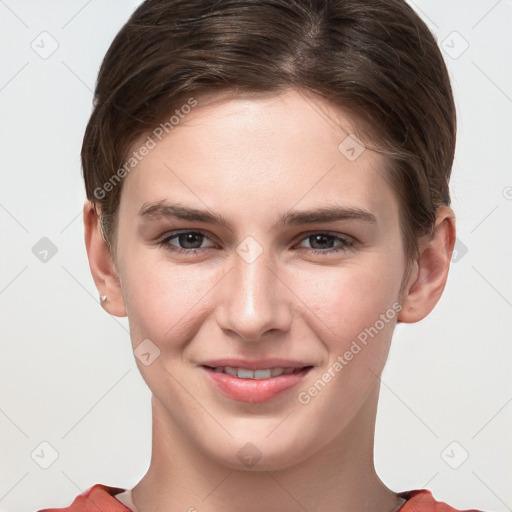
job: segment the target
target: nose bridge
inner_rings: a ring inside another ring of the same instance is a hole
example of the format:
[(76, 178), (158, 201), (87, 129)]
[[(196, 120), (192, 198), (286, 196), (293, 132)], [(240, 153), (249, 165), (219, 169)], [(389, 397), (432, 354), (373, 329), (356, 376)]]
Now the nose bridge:
[(237, 246), (233, 261), (233, 266), (229, 279), (226, 280), (224, 298), (220, 306), (219, 322), (222, 328), (235, 332), (246, 341), (258, 341), (267, 331), (276, 329), (281, 330), (288, 329), (291, 316), (284, 292), (286, 288), (276, 276), (277, 272), (270, 253), (253, 237), (247, 237)]

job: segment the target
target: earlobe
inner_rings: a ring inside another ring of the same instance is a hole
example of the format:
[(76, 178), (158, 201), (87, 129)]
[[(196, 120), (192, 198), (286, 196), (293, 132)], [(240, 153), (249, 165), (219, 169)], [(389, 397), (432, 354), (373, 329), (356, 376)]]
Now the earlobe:
[(126, 310), (119, 279), (114, 260), (110, 248), (103, 238), (97, 213), (91, 201), (86, 201), (83, 211), (85, 240), (90, 269), (100, 297), (107, 297), (109, 300), (101, 300), (102, 307), (109, 313), (115, 316), (122, 317), (126, 316)]
[(426, 317), (434, 308), (441, 296), (447, 281), (450, 263), (455, 241), (455, 217), (451, 208), (444, 206), (438, 210), (435, 226), (432, 235), (420, 240), (419, 254), (402, 295), (402, 309), (399, 314), (397, 320), (406, 323), (414, 323)]

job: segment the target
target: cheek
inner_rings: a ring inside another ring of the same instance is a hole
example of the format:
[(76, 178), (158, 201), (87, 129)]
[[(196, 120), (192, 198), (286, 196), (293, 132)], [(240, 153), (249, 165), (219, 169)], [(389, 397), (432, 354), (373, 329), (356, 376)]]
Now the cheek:
[(341, 266), (337, 268), (329, 267), (308, 271), (306, 280), (299, 272), (300, 277), (295, 277), (290, 287), (296, 289), (298, 297), (303, 297), (306, 310), (312, 311), (326, 332), (329, 339), (334, 337), (338, 340), (354, 339), (358, 334), (371, 326), (396, 303), (399, 293), (401, 278), (401, 268), (382, 260), (373, 262), (367, 261), (363, 264)]
[(205, 271), (198, 272), (197, 268), (173, 265), (161, 259), (157, 261), (149, 259), (147, 255), (143, 258), (132, 257), (123, 267), (123, 293), (129, 319), (133, 343), (136, 344), (139, 339), (149, 338), (158, 343), (168, 339), (179, 340), (190, 337), (194, 331), (194, 326), (191, 322), (197, 323), (204, 305), (203, 301), (206, 294), (217, 282), (212, 273)]

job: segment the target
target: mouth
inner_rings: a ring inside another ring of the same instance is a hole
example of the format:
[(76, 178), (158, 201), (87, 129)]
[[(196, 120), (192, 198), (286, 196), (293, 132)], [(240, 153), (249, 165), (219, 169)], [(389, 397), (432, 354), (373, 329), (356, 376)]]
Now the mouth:
[(253, 370), (245, 368), (239, 368), (228, 366), (220, 366), (216, 367), (204, 366), (206, 368), (216, 372), (225, 374), (242, 379), (268, 379), (273, 377), (277, 377), (284, 374), (289, 375), (293, 373), (297, 373), (307, 368), (311, 368), (311, 366), (303, 367), (281, 367), (262, 369)]
[(313, 367), (312, 365), (302, 366), (296, 365), (292, 366), (276, 366), (262, 367), (255, 369), (244, 367), (231, 366), (201, 365), (209, 381), (217, 391), (234, 400), (251, 403), (260, 403), (269, 401), (298, 384), (309, 372)]

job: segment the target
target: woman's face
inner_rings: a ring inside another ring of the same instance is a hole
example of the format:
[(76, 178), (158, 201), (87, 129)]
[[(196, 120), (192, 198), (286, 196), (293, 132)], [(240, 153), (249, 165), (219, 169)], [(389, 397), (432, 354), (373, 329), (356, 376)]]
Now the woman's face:
[[(370, 399), (375, 408), (379, 376), (385, 363), (400, 304), (400, 288), (405, 269), (398, 200), (385, 175), (383, 157), (346, 138), (351, 131), (351, 119), (333, 109), (325, 102), (292, 90), (270, 98), (225, 100), (205, 106), (199, 97), (197, 105), (144, 157), (125, 179), (120, 206), (117, 246), (117, 266), (139, 370), (152, 392), (160, 419), (201, 452), (232, 468), (250, 467), (257, 460), (258, 468), (279, 469), (304, 460), (354, 427)], [(337, 116), (346, 133), (329, 118)]]

